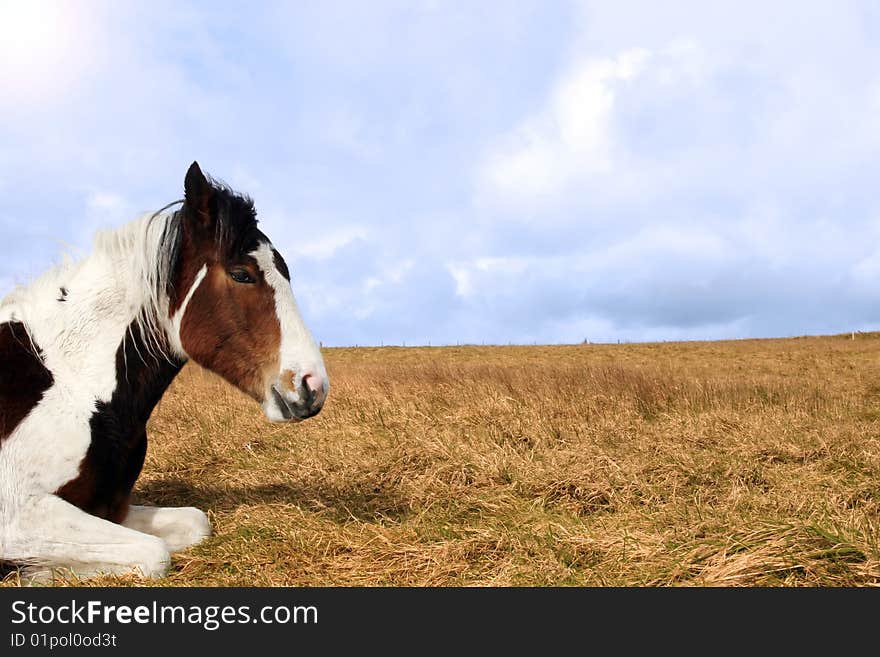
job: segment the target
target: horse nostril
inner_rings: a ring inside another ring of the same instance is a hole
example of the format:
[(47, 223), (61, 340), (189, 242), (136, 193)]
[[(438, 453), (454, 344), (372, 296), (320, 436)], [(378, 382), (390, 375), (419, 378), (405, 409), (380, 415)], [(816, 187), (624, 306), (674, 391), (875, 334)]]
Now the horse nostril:
[(305, 374), (302, 379), (302, 383), (307, 397), (307, 405), (310, 407), (319, 406), (323, 403), (324, 393), (323, 383), (320, 377), (310, 374)]

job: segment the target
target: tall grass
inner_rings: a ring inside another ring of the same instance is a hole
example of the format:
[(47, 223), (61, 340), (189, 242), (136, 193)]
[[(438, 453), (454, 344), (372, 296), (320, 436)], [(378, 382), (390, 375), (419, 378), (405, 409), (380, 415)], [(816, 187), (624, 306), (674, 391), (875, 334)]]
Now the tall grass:
[[(216, 534), (203, 544), (175, 557), (173, 573), (161, 585), (768, 585), (855, 586), (880, 584), (880, 340), (871, 333), (857, 336), (709, 343), (535, 347), (366, 348), (325, 350), (333, 390), (322, 415), (299, 425), (269, 425), (254, 403), (206, 372), (188, 365), (152, 418), (150, 453), (135, 495), (140, 503), (200, 506), (212, 516)], [(146, 584), (135, 578), (102, 578), (96, 584)]]

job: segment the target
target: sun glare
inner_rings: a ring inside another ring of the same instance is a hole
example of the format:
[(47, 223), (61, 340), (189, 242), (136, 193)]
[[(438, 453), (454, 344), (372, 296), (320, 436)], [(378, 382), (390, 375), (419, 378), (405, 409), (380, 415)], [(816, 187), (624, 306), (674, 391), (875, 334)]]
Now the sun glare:
[(40, 98), (66, 85), (70, 80), (71, 67), (75, 65), (77, 45), (75, 41), (76, 28), (74, 15), (69, 3), (47, 0), (0, 0), (0, 93), (8, 99), (24, 100)]

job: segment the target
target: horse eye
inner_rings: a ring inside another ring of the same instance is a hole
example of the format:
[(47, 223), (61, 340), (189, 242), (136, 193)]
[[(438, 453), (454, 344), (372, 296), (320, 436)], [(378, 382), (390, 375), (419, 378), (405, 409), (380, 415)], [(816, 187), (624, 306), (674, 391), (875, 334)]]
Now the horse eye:
[(254, 278), (245, 270), (241, 269), (237, 269), (229, 272), (230, 277), (237, 283), (248, 284), (252, 284), (256, 282)]

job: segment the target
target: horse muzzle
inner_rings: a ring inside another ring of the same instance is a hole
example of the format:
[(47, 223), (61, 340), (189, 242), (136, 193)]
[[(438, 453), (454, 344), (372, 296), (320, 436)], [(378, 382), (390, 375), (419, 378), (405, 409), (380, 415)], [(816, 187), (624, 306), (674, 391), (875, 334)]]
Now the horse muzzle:
[(264, 411), (268, 419), (273, 422), (293, 422), (305, 420), (318, 414), (321, 410), (327, 397), (329, 389), (329, 382), (326, 376), (313, 371), (306, 371), (299, 375), (287, 370), (270, 386), (269, 392), (263, 404)]

